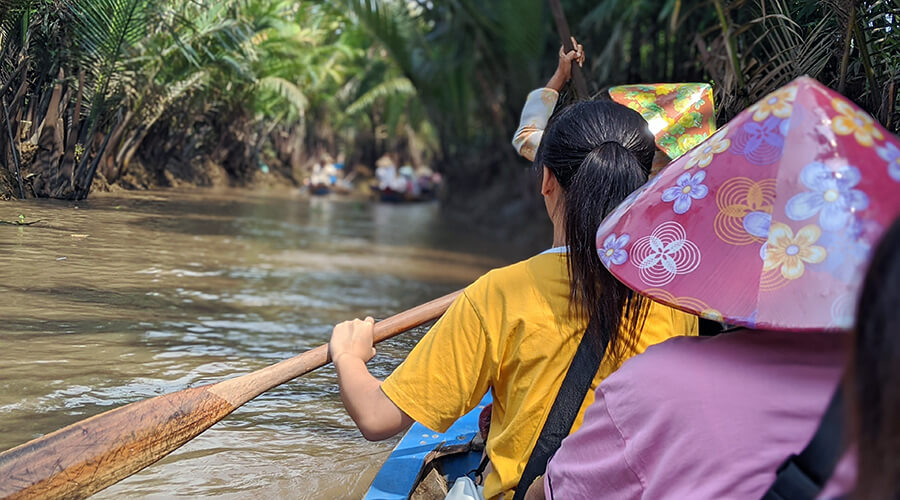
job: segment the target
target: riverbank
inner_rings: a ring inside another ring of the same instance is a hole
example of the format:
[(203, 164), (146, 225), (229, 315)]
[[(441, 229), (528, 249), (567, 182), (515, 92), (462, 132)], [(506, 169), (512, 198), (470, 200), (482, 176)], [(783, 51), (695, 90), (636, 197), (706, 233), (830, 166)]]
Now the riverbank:
[[(470, 166), (457, 175), (452, 172), (447, 175), (449, 185), (440, 201), (442, 216), (454, 224), (490, 236), (495, 235), (510, 242), (513, 247), (522, 248), (520, 255), (524, 257), (547, 246), (552, 238), (552, 231), (537, 186), (537, 180), (524, 161), (517, 161), (509, 155), (501, 155), (503, 165), (491, 165), (491, 171), (500, 173), (487, 178), (477, 176), (478, 169)], [(188, 162), (171, 160), (162, 165), (149, 166), (145, 160), (136, 157), (116, 183), (109, 183), (99, 172), (92, 183), (91, 195), (106, 193), (123, 194), (133, 191), (230, 189), (235, 188), (251, 191), (299, 191), (307, 171), (270, 161), (266, 168), (247, 169), (241, 176), (236, 176), (220, 165), (207, 158), (198, 157)], [(0, 166), (0, 200), (13, 200), (18, 198), (18, 184), (15, 174)], [(369, 194), (363, 181), (356, 193), (349, 196), (355, 199), (365, 199)], [(34, 194), (30, 187), (33, 177), (26, 177), (23, 182), (26, 193), (30, 198)], [(329, 195), (340, 199), (342, 195)]]
[(292, 174), (274, 168), (265, 173), (259, 169), (254, 169), (242, 177), (231, 176), (226, 169), (213, 161), (199, 159), (186, 163), (172, 162), (150, 169), (143, 161), (137, 161), (132, 164), (121, 178), (111, 184), (100, 174), (94, 180), (91, 192), (117, 192), (139, 190), (150, 190), (174, 188), (237, 188), (252, 189), (276, 187), (293, 188), (301, 184)]

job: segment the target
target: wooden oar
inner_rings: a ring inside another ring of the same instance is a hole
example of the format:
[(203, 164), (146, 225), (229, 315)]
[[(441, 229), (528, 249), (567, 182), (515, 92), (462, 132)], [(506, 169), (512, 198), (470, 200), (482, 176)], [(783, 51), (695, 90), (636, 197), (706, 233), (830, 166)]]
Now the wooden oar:
[[(560, 0), (549, 0), (551, 9), (565, 52), (569, 52), (576, 49), (571, 40), (572, 38)], [(576, 96), (580, 99), (587, 99), (590, 97), (588, 89), (580, 67), (577, 63), (573, 61), (572, 66), (571, 76), (575, 89)]]
[[(330, 361), (327, 343), (289, 359), (251, 373), (214, 384), (184, 390), (133, 403), (81, 421), (0, 454), (0, 499), (29, 499), (84, 498), (140, 470), (165, 456), (225, 417), (234, 410), (263, 392), (325, 365)], [(381, 321), (375, 325), (375, 343), (380, 342), (441, 316), (461, 291), (457, 291)]]

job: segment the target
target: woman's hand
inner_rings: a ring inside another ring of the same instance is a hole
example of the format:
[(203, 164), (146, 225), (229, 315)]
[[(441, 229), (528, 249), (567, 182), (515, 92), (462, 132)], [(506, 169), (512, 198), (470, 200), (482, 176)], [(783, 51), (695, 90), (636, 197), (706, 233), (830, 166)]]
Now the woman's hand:
[(395, 435), (412, 424), (412, 419), (396, 406), (381, 389), (381, 382), (372, 375), (364, 364), (376, 354), (373, 346), (374, 318), (368, 317), (364, 320), (357, 319), (335, 325), (329, 345), (329, 352), (336, 369), (342, 401), (349, 414), (359, 428), (365, 438), (374, 441), (386, 439)]
[(332, 360), (335, 364), (343, 355), (349, 355), (366, 362), (374, 356), (377, 350), (373, 347), (374, 327), (374, 320), (371, 316), (364, 320), (356, 319), (352, 321), (346, 321), (335, 326), (329, 344), (329, 351)]
[(558, 66), (555, 73), (545, 86), (559, 92), (571, 77), (572, 71), (572, 64), (577, 63), (581, 68), (585, 59), (585, 55), (583, 45), (577, 43), (574, 37), (571, 38), (573, 44), (574, 50), (566, 52), (563, 46), (560, 46)]

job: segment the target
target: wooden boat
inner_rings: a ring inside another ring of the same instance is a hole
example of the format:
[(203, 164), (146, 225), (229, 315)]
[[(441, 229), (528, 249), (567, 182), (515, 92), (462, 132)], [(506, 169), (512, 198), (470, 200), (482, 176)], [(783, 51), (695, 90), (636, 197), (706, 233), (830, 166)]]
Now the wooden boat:
[(401, 192), (388, 188), (382, 189), (377, 187), (373, 187), (373, 192), (375, 192), (379, 200), (383, 202), (394, 203), (419, 202), (435, 200), (437, 194), (433, 191), (423, 192), (417, 195), (411, 193)]
[(479, 416), (483, 408), (492, 401), (489, 393), (476, 408), (458, 420), (444, 433), (436, 433), (415, 422), (391, 453), (374, 479), (364, 500), (396, 500), (412, 498), (418, 500), (444, 499), (446, 488), (452, 485), (457, 478), (475, 470), (481, 462), (484, 445), (479, 433)]
[(378, 188), (375, 188), (375, 192), (376, 192), (379, 200), (383, 202), (394, 203), (398, 203), (407, 201), (406, 193), (398, 191), (393, 190), (389, 188), (382, 189)]
[(316, 196), (321, 196), (329, 194), (331, 190), (329, 186), (325, 184), (317, 184), (309, 186), (309, 194)]

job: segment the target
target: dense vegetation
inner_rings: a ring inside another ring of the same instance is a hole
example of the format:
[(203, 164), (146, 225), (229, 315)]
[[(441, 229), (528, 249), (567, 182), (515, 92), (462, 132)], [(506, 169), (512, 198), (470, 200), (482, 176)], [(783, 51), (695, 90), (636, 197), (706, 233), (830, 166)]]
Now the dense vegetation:
[(428, 126), (409, 81), (376, 42), (331, 4), (274, 0), (195, 1), (191, 0), (0, 0), (0, 94), (10, 119), (1, 116), (0, 158), (8, 171), (20, 174), (27, 195), (83, 199), (98, 176), (111, 183), (123, 178), (137, 159), (159, 172), (202, 173), (208, 161), (222, 166), (231, 178), (242, 179), (260, 169), (261, 162), (272, 162), (290, 178), (308, 155), (356, 145), (357, 159), (370, 162), (398, 137), (422, 141), (417, 150), (430, 149)]
[[(371, 166), (384, 151), (396, 152), (409, 162), (431, 162), (448, 176), (451, 197), (499, 184), (506, 193), (522, 171), (508, 143), (526, 92), (544, 82), (554, 68), (558, 41), (545, 1), (537, 0), (0, 0), (0, 194), (83, 199), (97, 178), (109, 183), (135, 183), (133, 171), (149, 172), (162, 180), (179, 177), (198, 183), (209, 182), (207, 165), (219, 165), (233, 182), (247, 181), (264, 167), (295, 183), (303, 167), (318, 154), (347, 152), (347, 163)], [(573, 31), (589, 50), (586, 77), (594, 92), (611, 84), (665, 81), (714, 81), (720, 123), (771, 90), (802, 74), (809, 74), (853, 98), (890, 129), (900, 130), (897, 88), (900, 83), (900, 0), (563, 0)]]

